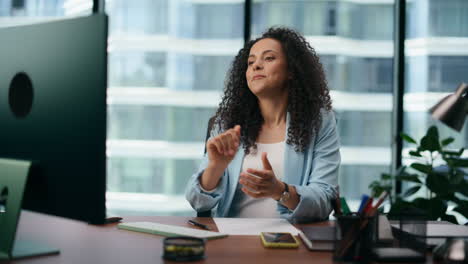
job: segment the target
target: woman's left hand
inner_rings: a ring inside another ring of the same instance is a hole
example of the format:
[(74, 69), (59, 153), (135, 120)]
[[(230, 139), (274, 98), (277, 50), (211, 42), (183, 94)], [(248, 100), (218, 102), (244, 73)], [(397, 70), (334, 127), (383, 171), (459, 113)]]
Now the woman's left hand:
[(279, 200), (284, 189), (285, 188), (283, 183), (277, 179), (273, 171), (272, 167), (267, 158), (267, 153), (263, 152), (261, 157), (264, 169), (262, 170), (250, 169), (252, 168), (247, 169), (247, 173), (243, 172), (240, 174), (240, 178), (239, 183), (243, 185), (242, 190), (244, 193), (254, 198), (263, 198), (270, 197), (276, 200)]

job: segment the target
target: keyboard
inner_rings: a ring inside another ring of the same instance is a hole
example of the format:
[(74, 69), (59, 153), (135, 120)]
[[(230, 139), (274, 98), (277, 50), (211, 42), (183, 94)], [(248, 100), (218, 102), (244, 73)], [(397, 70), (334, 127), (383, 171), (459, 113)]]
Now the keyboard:
[(162, 224), (153, 222), (131, 222), (129, 223), (122, 223), (118, 224), (117, 228), (133, 231), (147, 233), (158, 235), (171, 237), (174, 236), (185, 236), (201, 238), (213, 239), (225, 237), (228, 235), (222, 233), (203, 230), (179, 226)]

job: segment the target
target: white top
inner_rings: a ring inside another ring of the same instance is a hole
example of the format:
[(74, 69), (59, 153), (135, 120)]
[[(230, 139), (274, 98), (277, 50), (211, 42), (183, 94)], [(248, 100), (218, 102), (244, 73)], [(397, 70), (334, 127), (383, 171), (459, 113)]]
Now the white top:
[[(241, 189), (244, 185), (238, 184), (231, 207), (228, 214), (229, 217), (254, 218), (277, 218), (280, 216), (277, 210), (277, 201), (271, 198), (253, 198), (245, 194)], [(283, 140), (282, 142), (266, 144), (261, 143), (257, 143), (257, 151), (252, 150), (249, 154), (244, 157), (242, 168), (242, 172), (246, 172), (248, 168), (257, 169), (263, 169), (263, 164), (261, 158), (262, 152), (267, 152), (267, 157), (273, 169), (275, 176), (280, 180), (282, 180), (284, 175), (284, 157), (285, 143)]]

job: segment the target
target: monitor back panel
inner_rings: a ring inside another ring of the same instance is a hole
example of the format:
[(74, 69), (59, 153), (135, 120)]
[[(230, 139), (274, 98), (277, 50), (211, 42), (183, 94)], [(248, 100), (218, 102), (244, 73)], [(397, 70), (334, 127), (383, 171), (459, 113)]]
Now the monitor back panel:
[[(33, 170), (26, 186), (23, 208), (98, 224), (103, 222), (105, 217), (106, 163), (106, 134), (107, 16), (102, 14), (18, 27), (0, 28), (0, 157), (33, 161)], [(32, 104), (27, 114), (20, 116), (14, 114), (13, 105), (27, 100), (16, 93), (16, 102), (12, 102), (13, 89), (11, 84), (13, 79), (19, 73), (24, 73), (32, 83)]]

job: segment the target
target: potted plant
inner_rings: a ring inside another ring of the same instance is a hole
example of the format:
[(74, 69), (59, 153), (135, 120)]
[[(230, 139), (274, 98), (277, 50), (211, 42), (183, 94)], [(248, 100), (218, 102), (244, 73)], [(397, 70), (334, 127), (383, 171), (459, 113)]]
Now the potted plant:
[(415, 148), (409, 152), (410, 157), (414, 160), (409, 166), (403, 166), (393, 175), (387, 173), (383, 173), (379, 180), (372, 182), (369, 186), (374, 196), (379, 196), (384, 190), (392, 194), (393, 186), (396, 180), (400, 180), (407, 187), (404, 193), (397, 195), (390, 195), (391, 208), (388, 215), (391, 218), (397, 217), (404, 210), (417, 210), (424, 213), (427, 220), (445, 220), (453, 223), (457, 223), (456, 217), (448, 213), (447, 209), (450, 207), (452, 211), (456, 211), (468, 219), (468, 174), (462, 169), (468, 167), (468, 160), (460, 158), (464, 150), (463, 148), (456, 151), (448, 150), (447, 146), (455, 140), (451, 137), (440, 140), (437, 127), (431, 126), (427, 131), (426, 135), (422, 137), (419, 143), (407, 134), (401, 134), (403, 140), (415, 146)]

